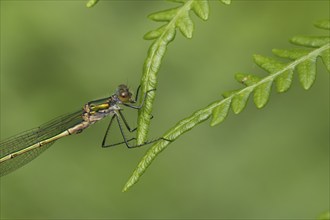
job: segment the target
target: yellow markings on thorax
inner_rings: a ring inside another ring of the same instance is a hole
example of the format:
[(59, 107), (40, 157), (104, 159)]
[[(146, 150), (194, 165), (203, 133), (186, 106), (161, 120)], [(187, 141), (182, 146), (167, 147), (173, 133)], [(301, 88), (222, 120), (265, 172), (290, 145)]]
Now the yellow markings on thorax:
[(92, 106), (90, 106), (90, 110), (93, 111), (97, 111), (107, 109), (109, 108), (109, 104), (107, 103), (103, 103), (98, 105)]

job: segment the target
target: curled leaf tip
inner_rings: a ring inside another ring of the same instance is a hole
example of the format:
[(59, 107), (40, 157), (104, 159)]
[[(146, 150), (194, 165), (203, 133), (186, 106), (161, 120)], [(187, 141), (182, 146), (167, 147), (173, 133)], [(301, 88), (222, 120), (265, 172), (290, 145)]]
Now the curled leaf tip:
[(330, 30), (330, 19), (323, 19), (325, 20), (320, 20), (316, 22), (315, 23), (314, 25), (319, 28), (327, 30)]
[(231, 0), (219, 0), (226, 5), (227, 5), (231, 4)]
[(90, 0), (86, 3), (86, 7), (89, 8), (90, 8), (96, 5), (96, 3), (100, 0)]

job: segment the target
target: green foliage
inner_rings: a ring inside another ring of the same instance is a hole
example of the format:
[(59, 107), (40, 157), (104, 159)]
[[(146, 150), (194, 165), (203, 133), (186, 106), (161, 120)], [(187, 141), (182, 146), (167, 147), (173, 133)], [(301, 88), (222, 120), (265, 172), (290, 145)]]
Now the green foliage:
[[(151, 90), (155, 89), (157, 86), (157, 76), (161, 63), (163, 57), (170, 42), (174, 40), (177, 28), (186, 38), (192, 38), (194, 28), (194, 24), (189, 13), (192, 11), (200, 18), (203, 20), (207, 20), (209, 15), (209, 5), (208, 0), (172, 0), (170, 1), (182, 4), (177, 7), (172, 8), (154, 13), (147, 16), (152, 20), (158, 22), (167, 22), (155, 30), (150, 31), (144, 35), (144, 39), (149, 40), (154, 40), (150, 47), (143, 68), (143, 74), (141, 80), (141, 93), (144, 94)], [(155, 98), (155, 91), (147, 94), (148, 95), (142, 108), (140, 109), (138, 119), (137, 140), (137, 144), (141, 144), (145, 142), (147, 135), (150, 122), (153, 101)], [(221, 0), (222, 3), (226, 4), (230, 4), (230, 0)]]
[(86, 7), (90, 8), (96, 5), (96, 3), (100, 0), (90, 0), (86, 3)]
[[(296, 71), (302, 86), (306, 90), (310, 88), (315, 80), (316, 72), (316, 61), (318, 57), (321, 57), (328, 71), (330, 72), (329, 65), (330, 41), (329, 37), (315, 37), (299, 36), (291, 39), (291, 43), (311, 48), (313, 49), (292, 49), (286, 50), (274, 49), (273, 52), (277, 57), (289, 59), (289, 62), (282, 62), (275, 58), (271, 58), (258, 55), (254, 55), (254, 62), (261, 68), (268, 72), (268, 76), (262, 77), (252, 74), (238, 73), (235, 77), (237, 81), (246, 87), (236, 90), (223, 93), (224, 99), (216, 101), (204, 108), (197, 111), (190, 116), (182, 120), (164, 134), (163, 137), (172, 141), (162, 140), (154, 144), (147, 152), (140, 162), (130, 178), (124, 187), (123, 191), (127, 190), (138, 181), (141, 176), (157, 155), (167, 147), (171, 143), (183, 134), (207, 119), (212, 116), (211, 127), (220, 124), (228, 114), (230, 105), (235, 114), (240, 113), (245, 107), (248, 99), (253, 91), (254, 95), (254, 102), (257, 108), (261, 108), (265, 106), (269, 99), (272, 85), (275, 80), (277, 92), (285, 92), (291, 87), (293, 72)], [(315, 27), (329, 28), (330, 20), (325, 21), (319, 21)]]
[(328, 211), (320, 215), (317, 219), (318, 220), (330, 220), (330, 212)]
[(219, 0), (223, 3), (229, 5), (231, 2), (231, 0)]

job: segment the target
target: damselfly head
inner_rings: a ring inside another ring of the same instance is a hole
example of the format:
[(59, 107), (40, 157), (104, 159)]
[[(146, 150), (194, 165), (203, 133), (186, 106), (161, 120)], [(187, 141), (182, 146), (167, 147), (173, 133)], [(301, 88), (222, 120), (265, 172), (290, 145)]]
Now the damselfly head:
[(132, 94), (129, 90), (129, 89), (126, 85), (122, 84), (120, 85), (119, 85), (117, 90), (116, 93), (119, 99), (122, 103), (132, 103), (134, 102), (132, 98)]

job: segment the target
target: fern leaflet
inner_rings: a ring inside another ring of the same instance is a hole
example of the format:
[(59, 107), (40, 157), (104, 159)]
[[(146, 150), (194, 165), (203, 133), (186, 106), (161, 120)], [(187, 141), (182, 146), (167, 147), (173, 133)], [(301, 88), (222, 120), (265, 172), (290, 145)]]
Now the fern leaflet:
[(86, 7), (90, 8), (96, 5), (99, 0), (90, 0), (86, 3)]
[[(263, 108), (268, 101), (272, 85), (275, 81), (277, 92), (285, 92), (291, 87), (293, 72), (296, 71), (303, 88), (307, 90), (311, 87), (315, 79), (316, 73), (316, 61), (318, 57), (321, 57), (328, 71), (330, 72), (330, 37), (314, 37), (298, 36), (291, 39), (291, 43), (302, 46), (307, 47), (307, 49), (294, 49), (284, 50), (274, 49), (272, 53), (281, 58), (289, 59), (292, 61), (285, 63), (273, 58), (266, 57), (259, 55), (254, 55), (254, 60), (257, 65), (269, 73), (266, 77), (260, 77), (253, 74), (238, 73), (234, 78), (246, 87), (238, 90), (223, 93), (224, 98), (214, 102), (204, 108), (197, 111), (190, 116), (182, 120), (164, 134), (163, 137), (172, 141), (171, 142), (163, 140), (156, 143), (150, 148), (140, 162), (130, 178), (124, 186), (123, 191), (127, 191), (130, 187), (136, 183), (147, 168), (160, 152), (164, 150), (167, 146), (180, 136), (191, 129), (212, 116), (210, 125), (213, 126), (220, 124), (226, 117), (231, 106), (234, 113), (238, 114), (244, 109), (249, 98), (252, 92), (254, 93), (254, 102), (257, 108)], [(316, 22), (315, 26), (319, 28), (330, 30), (330, 20)]]

